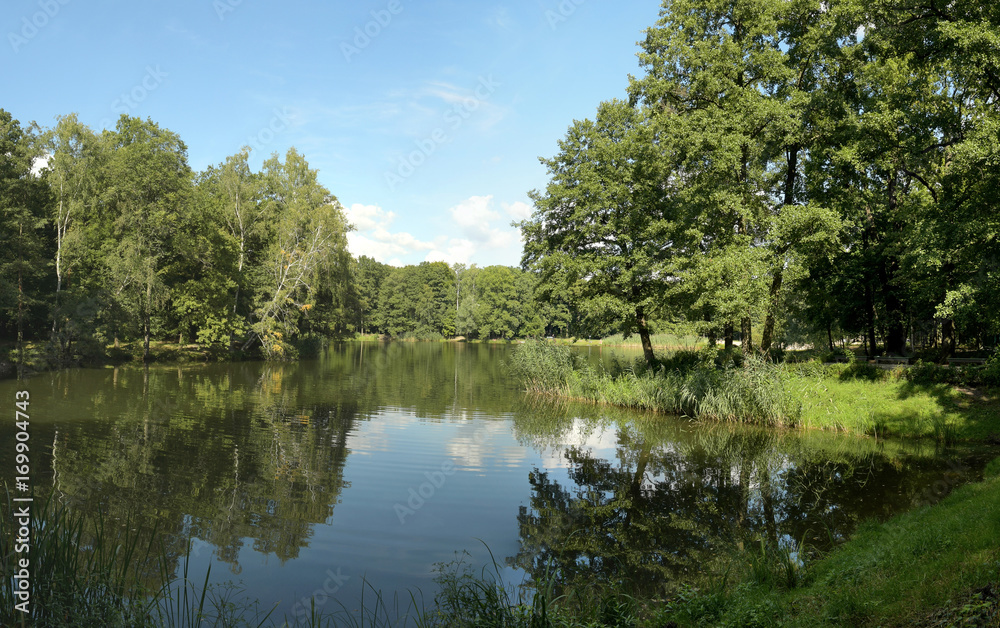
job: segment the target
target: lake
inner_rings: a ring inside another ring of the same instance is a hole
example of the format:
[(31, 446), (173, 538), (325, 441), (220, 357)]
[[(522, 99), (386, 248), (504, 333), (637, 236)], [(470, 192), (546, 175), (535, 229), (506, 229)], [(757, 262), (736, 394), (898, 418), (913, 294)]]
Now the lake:
[[(172, 568), (181, 573), (187, 540), (191, 540), (189, 575), (200, 582), (210, 564), (213, 583), (233, 582), (265, 608), (278, 604), (276, 615), (300, 616), (298, 604), (315, 600), (320, 610), (357, 609), (362, 590), (381, 589), (388, 598), (420, 589), (429, 606), (436, 589), (435, 568), (460, 558), (477, 570), (494, 560), (512, 585), (556, 568), (566, 583), (617, 582), (650, 595), (711, 569), (723, 569), (733, 550), (765, 537), (795, 552), (801, 544), (822, 550), (847, 537), (865, 518), (883, 519), (919, 504), (932, 503), (962, 482), (978, 479), (984, 461), (973, 451), (913, 442), (699, 424), (680, 418), (529, 398), (506, 378), (501, 364), (513, 349), (506, 345), (438, 343), (346, 343), (331, 346), (320, 358), (288, 364), (247, 363), (83, 369), (41, 374), (25, 382), (0, 381), (0, 398), (14, 400), (14, 391), (26, 388), (31, 394), (32, 480), (38, 492), (78, 510), (101, 515), (113, 530), (130, 528), (164, 535)], [(0, 450), (0, 469), (13, 470), (13, 446)], [(10, 421), (0, 424), (0, 443), (13, 443), (14, 428)], [(609, 353), (583, 348), (593, 361), (606, 359)]]

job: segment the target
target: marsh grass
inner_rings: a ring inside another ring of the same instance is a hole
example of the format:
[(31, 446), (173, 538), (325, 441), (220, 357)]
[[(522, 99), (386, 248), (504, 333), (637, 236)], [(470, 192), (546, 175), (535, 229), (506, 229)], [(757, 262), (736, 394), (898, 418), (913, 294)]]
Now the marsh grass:
[(662, 358), (656, 365), (650, 366), (639, 360), (628, 363), (617, 361), (607, 368), (594, 368), (578, 358), (567, 347), (532, 340), (518, 346), (507, 364), (508, 370), (528, 391), (619, 406), (714, 420), (786, 427), (797, 425), (800, 409), (788, 386), (789, 377), (781, 368), (761, 358), (748, 357), (740, 367), (729, 361), (720, 368), (715, 351), (681, 352)]
[[(15, 552), (14, 534), (0, 534), (0, 572), (4, 575), (0, 591), (0, 621), (3, 625), (56, 626), (76, 625), (135, 626), (151, 625), (151, 605), (146, 600), (148, 571), (154, 563), (151, 543), (140, 541), (140, 534), (131, 534), (119, 540), (102, 516), (91, 522), (47, 500), (32, 505), (31, 549), (27, 554)], [(18, 559), (28, 556), (31, 587), (31, 613), (28, 617), (15, 610), (16, 599), (13, 579)], [(4, 489), (4, 521), (13, 521), (15, 507), (10, 490)], [(130, 522), (125, 522), (126, 529), (131, 529)]]

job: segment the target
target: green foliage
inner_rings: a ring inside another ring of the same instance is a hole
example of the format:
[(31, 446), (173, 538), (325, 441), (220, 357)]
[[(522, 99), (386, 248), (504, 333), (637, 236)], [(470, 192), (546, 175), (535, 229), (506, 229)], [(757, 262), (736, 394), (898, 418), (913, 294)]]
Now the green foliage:
[(377, 326), (386, 334), (399, 338), (433, 339), (453, 335), (455, 319), (454, 300), (454, 277), (450, 268), (443, 262), (425, 262), (420, 265), (389, 269), (379, 292)]
[(566, 289), (578, 285), (584, 298), (600, 298), (615, 312), (625, 334), (637, 330), (647, 348), (647, 360), (652, 362), (647, 315), (659, 306), (669, 283), (665, 280), (673, 271), (672, 260), (681, 244), (666, 246), (682, 237), (674, 206), (666, 202), (660, 186), (663, 181), (672, 181), (669, 171), (664, 171), (647, 111), (616, 100), (600, 104), (595, 120), (576, 121), (559, 145), (561, 151), (555, 158), (542, 160), (552, 178), (544, 192), (533, 191), (530, 195), (537, 208), (531, 219), (519, 223), (526, 242), (521, 266), (539, 271), (541, 282)]
[(32, 174), (36, 159), (41, 158), (43, 148), (37, 127), (33, 124), (23, 128), (7, 111), (0, 109), (0, 334), (21, 341), (26, 337), (37, 336), (45, 327), (46, 315), (45, 298), (50, 246), (45, 232), (46, 222), (46, 208), (50, 201), (50, 191), (43, 181)]
[(946, 366), (920, 360), (916, 361), (904, 374), (905, 379), (913, 383), (926, 385), (945, 384), (974, 387), (979, 386), (995, 386), (1000, 385), (1000, 359), (995, 356), (988, 360), (986, 365), (960, 365)]

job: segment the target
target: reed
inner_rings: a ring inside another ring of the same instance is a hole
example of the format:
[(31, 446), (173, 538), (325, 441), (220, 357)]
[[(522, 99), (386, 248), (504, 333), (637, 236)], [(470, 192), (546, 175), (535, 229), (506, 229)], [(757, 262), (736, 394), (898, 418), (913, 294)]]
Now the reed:
[(566, 397), (617, 406), (683, 415), (694, 418), (774, 426), (792, 427), (798, 423), (800, 408), (791, 395), (788, 374), (779, 366), (758, 357), (747, 357), (739, 367), (728, 361), (720, 368), (714, 351), (680, 352), (666, 357), (651, 368), (640, 360), (630, 364), (614, 363), (607, 369), (597, 369), (576, 358), (567, 347), (534, 341), (521, 344), (508, 362), (508, 370), (529, 392)]

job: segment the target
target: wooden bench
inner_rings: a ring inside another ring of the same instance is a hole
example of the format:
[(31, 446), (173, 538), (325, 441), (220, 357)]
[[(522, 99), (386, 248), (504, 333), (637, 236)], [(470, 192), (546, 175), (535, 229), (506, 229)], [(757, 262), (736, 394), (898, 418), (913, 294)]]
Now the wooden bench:
[(986, 364), (986, 358), (948, 358), (948, 362), (949, 366), (957, 364)]
[(911, 358), (905, 357), (883, 356), (878, 356), (874, 358), (874, 360), (876, 365), (883, 363), (890, 364), (895, 364), (908, 365)]

